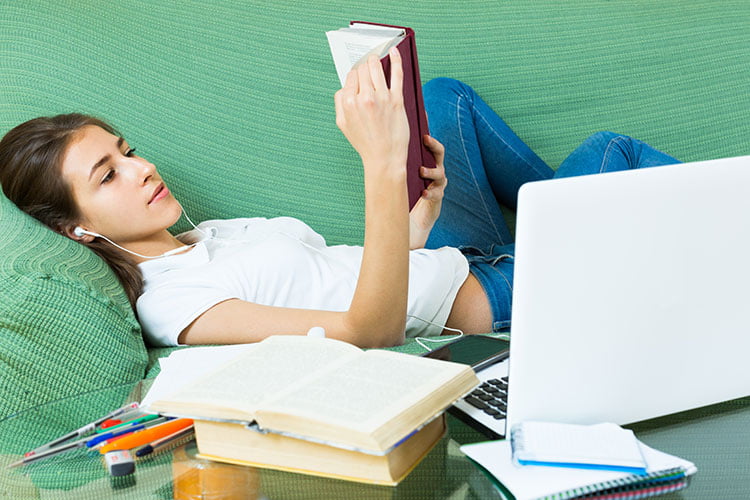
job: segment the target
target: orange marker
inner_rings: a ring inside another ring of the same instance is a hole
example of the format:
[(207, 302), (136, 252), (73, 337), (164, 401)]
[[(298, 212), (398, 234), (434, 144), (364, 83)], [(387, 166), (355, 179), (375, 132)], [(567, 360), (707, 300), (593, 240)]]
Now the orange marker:
[(193, 419), (182, 418), (173, 420), (124, 436), (109, 443), (99, 449), (100, 453), (103, 454), (113, 450), (127, 450), (142, 446), (158, 439), (172, 434), (193, 424)]

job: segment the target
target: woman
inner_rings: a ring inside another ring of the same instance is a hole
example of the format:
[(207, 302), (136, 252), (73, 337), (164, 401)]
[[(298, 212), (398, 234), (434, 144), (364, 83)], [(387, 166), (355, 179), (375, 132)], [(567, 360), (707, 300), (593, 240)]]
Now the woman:
[[(467, 333), (498, 331), (509, 326), (512, 285), (512, 243), (498, 204), (514, 207), (517, 188), (526, 181), (552, 178), (553, 172), (467, 87), (452, 80), (436, 80), (425, 87), (425, 99), (434, 138), (424, 137), (439, 166), (421, 173), (431, 184), (409, 214), (404, 170), (408, 143), (408, 128), (401, 95), (402, 77), (399, 53), (393, 50), (392, 86), (388, 89), (379, 62), (374, 57), (351, 72), (335, 99), (337, 124), (362, 159), (365, 189), (365, 238), (363, 247), (331, 246), (301, 222), (290, 218), (207, 221), (178, 239), (167, 232), (183, 211), (150, 162), (133, 154), (134, 150), (108, 124), (79, 114), (32, 120), (9, 132), (0, 143), (0, 180), (7, 197), (54, 230), (92, 248), (111, 264), (135, 304), (145, 332), (154, 344), (254, 342), (273, 334), (304, 334), (313, 326), (322, 326), (328, 335), (366, 348), (400, 344), (408, 336), (441, 334), (444, 329), (459, 329)], [(601, 136), (576, 151), (557, 174), (582, 174), (594, 157), (625, 157), (592, 143), (604, 141), (638, 148), (642, 154), (626, 164), (629, 168), (675, 161), (630, 138)], [(447, 189), (441, 141), (447, 144), (451, 186)]]

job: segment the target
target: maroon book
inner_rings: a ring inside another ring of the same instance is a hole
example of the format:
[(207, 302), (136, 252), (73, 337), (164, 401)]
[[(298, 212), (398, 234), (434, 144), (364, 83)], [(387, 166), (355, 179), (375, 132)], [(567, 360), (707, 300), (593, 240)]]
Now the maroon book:
[[(424, 145), (423, 136), (429, 134), (427, 119), (424, 105), (414, 32), (411, 28), (391, 25), (358, 21), (353, 21), (349, 24), (367, 24), (405, 30), (405, 37), (397, 46), (402, 58), (404, 78), (403, 87), (403, 97), (410, 129), (410, 136), (407, 163), (407, 181), (409, 197), (409, 208), (413, 207), (430, 181), (421, 178), (419, 172), (421, 165), (432, 169), (437, 165), (432, 154)], [(385, 73), (386, 81), (390, 87), (390, 56), (386, 55), (381, 60)]]

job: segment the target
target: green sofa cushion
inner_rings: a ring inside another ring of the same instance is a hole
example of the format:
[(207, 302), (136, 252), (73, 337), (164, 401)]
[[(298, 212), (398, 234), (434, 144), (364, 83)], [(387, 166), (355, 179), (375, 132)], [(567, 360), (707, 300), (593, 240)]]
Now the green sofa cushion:
[(54, 233), (21, 212), (0, 194), (0, 348), (0, 420), (32, 406), (108, 386), (139, 380), (143, 375), (147, 360), (147, 353), (140, 334), (140, 329), (122, 289), (113, 278), (109, 269), (95, 254), (82, 246)]

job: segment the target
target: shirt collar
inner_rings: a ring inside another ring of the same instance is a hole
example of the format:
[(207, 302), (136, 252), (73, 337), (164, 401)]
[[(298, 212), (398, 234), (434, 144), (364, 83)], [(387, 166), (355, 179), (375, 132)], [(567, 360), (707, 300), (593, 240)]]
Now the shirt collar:
[(209, 253), (206, 244), (206, 240), (196, 243), (194, 247), (185, 252), (161, 258), (153, 259), (148, 260), (139, 264), (139, 266), (145, 278), (150, 275), (152, 276), (158, 274), (174, 269), (190, 267), (207, 263), (209, 260)]

